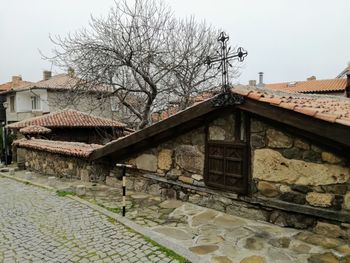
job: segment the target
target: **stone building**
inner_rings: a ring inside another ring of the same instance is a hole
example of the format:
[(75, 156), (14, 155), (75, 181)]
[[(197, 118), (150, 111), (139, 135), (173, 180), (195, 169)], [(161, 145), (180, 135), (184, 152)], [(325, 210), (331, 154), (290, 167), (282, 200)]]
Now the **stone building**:
[(102, 175), (109, 173), (109, 165), (102, 161), (98, 161), (91, 163), (87, 162), (86, 159), (91, 153), (95, 149), (102, 147), (102, 145), (94, 144), (88, 144), (77, 142), (68, 142), (48, 140), (38, 139), (33, 139), (29, 140), (21, 139), (14, 142), (14, 145), (19, 148), (18, 151), (19, 161), (27, 164), (30, 169), (35, 170), (48, 175), (53, 175), (57, 177), (80, 179), (84, 181), (101, 181), (105, 180), (105, 177), (99, 177), (95, 175), (99, 173)]
[[(321, 96), (301, 94), (293, 94), (249, 87), (238, 86), (232, 89), (232, 97), (223, 98), (219, 95), (195, 105), (145, 129), (120, 138), (101, 147), (93, 149), (78, 160), (83, 160), (92, 170), (100, 169), (98, 173), (89, 175), (98, 180), (112, 183), (117, 172), (115, 163), (131, 163), (134, 168), (128, 170), (129, 188), (179, 199), (233, 214), (267, 221), (280, 225), (301, 228), (312, 228), (319, 222), (330, 222), (335, 224), (340, 234), (347, 238), (350, 231), (346, 229), (350, 222), (349, 156), (350, 138), (350, 102), (345, 98), (334, 96)], [(38, 160), (47, 155), (44, 147), (38, 147), (33, 145), (17, 145), (35, 153), (26, 155), (30, 168), (54, 175), (58, 168)], [(52, 160), (66, 154), (51, 152)]]

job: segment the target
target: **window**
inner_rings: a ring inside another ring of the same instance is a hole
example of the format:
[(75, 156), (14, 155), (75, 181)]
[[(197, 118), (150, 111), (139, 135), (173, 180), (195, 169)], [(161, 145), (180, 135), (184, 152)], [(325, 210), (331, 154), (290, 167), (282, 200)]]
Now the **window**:
[(32, 110), (39, 110), (41, 109), (40, 100), (40, 96), (32, 96), (31, 98)]
[(10, 112), (15, 112), (15, 96), (10, 96)]

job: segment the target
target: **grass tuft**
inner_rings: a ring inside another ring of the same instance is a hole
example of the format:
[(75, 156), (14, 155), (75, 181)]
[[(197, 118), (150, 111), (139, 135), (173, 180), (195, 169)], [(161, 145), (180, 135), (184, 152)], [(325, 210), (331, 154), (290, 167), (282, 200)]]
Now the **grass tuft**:
[(119, 213), (117, 214), (121, 213), (121, 208), (117, 207), (111, 208), (112, 207), (108, 207), (100, 203), (97, 203), (97, 205), (106, 209), (109, 211), (113, 212), (114, 213)]
[(56, 192), (58, 196), (63, 197), (67, 196), (68, 195), (73, 195), (73, 196), (77, 194), (74, 192), (67, 191), (63, 191), (57, 190)]

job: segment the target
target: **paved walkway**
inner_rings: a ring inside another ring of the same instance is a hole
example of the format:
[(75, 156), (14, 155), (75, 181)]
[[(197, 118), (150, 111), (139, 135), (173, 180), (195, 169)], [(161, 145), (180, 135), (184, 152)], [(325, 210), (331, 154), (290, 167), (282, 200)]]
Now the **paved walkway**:
[(60, 197), (55, 193), (40, 188), (19, 183), (8, 179), (0, 178), (0, 262), (121, 262), (178, 262), (177, 260), (167, 257), (163, 250), (146, 240), (140, 235), (128, 229), (122, 225), (95, 211), (71, 199)]
[[(230, 215), (188, 203), (175, 200), (163, 200), (156, 192), (152, 195), (127, 191), (127, 217), (142, 226), (157, 232), (170, 241), (200, 256), (201, 260), (216, 263), (334, 263), (350, 263), (350, 242), (343, 239), (326, 237), (306, 231), (280, 227), (275, 225)], [(91, 183), (84, 183), (80, 181), (57, 179), (54, 184), (54, 188), (74, 193), (76, 185), (85, 184), (87, 191), (82, 198), (105, 207), (114, 212), (120, 213), (121, 203), (121, 185), (114, 188), (103, 185), (92, 186)], [(47, 177), (33, 172), (33, 176), (29, 181), (46, 185), (50, 182)], [(13, 177), (25, 179), (26, 177), (23, 171), (18, 171)]]

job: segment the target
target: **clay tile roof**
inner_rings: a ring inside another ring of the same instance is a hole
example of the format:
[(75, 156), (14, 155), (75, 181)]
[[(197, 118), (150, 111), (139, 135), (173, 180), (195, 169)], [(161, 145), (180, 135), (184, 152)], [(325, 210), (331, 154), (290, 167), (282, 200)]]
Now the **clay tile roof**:
[[(14, 91), (19, 91), (28, 89), (32, 89), (39, 88), (53, 90), (61, 90), (84, 89), (84, 84), (83, 80), (82, 80), (77, 77), (68, 75), (69, 74), (60, 74), (53, 76), (47, 80), (43, 80), (36, 82), (29, 82), (24, 85), (23, 85), (16, 87), (12, 87)], [(98, 92), (109, 92), (112, 90), (108, 86), (104, 86), (100, 85), (100, 86), (89, 87), (87, 90)]]
[(241, 86), (234, 87), (230, 90), (234, 93), (242, 95), (246, 97), (263, 103), (267, 103), (273, 106), (282, 108), (306, 115), (329, 122), (350, 126), (350, 99), (345, 97), (328, 95), (305, 94), (291, 93), (280, 91), (263, 88), (264, 89), (247, 86), (243, 87)]
[(57, 89), (68, 89), (72, 87), (78, 83), (78, 79), (70, 76), (66, 74), (57, 74), (59, 75), (52, 76), (50, 79), (46, 80), (42, 80), (40, 81), (27, 86), (27, 88), (34, 88), (34, 87), (38, 88)]
[(55, 141), (38, 139), (29, 139), (31, 140), (23, 139), (19, 139), (21, 140), (16, 140), (13, 144), (20, 148), (27, 148), (37, 150), (65, 155), (77, 157), (82, 157), (86, 158), (96, 149), (102, 147), (102, 145), (94, 144), (89, 144), (74, 142)]
[(32, 125), (19, 129), (20, 133), (25, 134), (46, 134), (51, 132), (51, 129), (44, 127), (36, 125)]
[(41, 116), (28, 119), (18, 122), (10, 124), (6, 127), (13, 129), (19, 129), (25, 127), (34, 125), (41, 126), (48, 128), (63, 127), (71, 128), (76, 127), (84, 128), (93, 127), (112, 127), (119, 128), (126, 127), (126, 125), (120, 122), (105, 118), (95, 116), (85, 113), (74, 110), (65, 110), (61, 111), (55, 112), (47, 114)]
[(28, 85), (32, 84), (32, 82), (20, 80), (16, 82), (11, 81), (0, 85), (0, 92), (4, 91), (8, 91), (12, 89), (22, 88), (27, 86)]
[(319, 80), (299, 81), (295, 82), (291, 85), (287, 82), (283, 83), (279, 83), (265, 84), (264, 88), (281, 91), (291, 92), (304, 93), (315, 93), (336, 92), (340, 92), (345, 90), (347, 83), (347, 79), (327, 79), (325, 80)]

